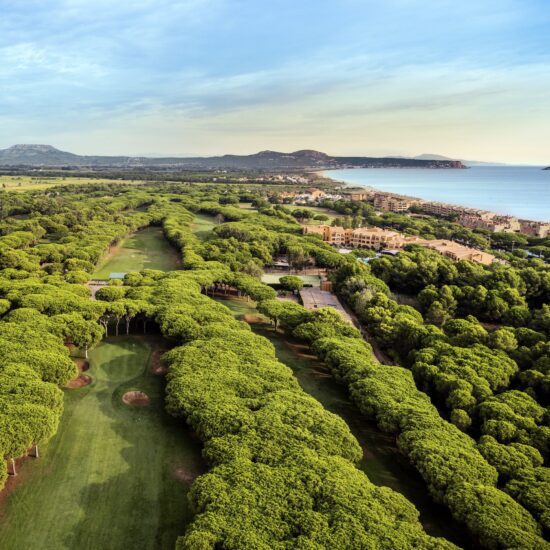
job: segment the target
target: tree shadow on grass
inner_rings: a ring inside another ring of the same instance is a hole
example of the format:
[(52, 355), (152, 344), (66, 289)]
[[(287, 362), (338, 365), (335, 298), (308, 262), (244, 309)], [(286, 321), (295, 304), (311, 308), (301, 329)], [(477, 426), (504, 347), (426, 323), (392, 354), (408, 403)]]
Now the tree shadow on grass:
[(432, 536), (444, 537), (466, 549), (475, 547), (475, 543), (463, 527), (454, 520), (449, 510), (442, 505), (435, 503), (429, 495), (426, 484), (419, 473), (398, 449), (395, 436), (383, 432), (353, 404), (345, 387), (337, 382), (331, 374), (327, 366), (311, 353), (310, 349), (302, 343), (277, 332), (270, 325), (252, 325), (254, 332), (267, 338), (274, 344), (278, 359), (291, 368), (303, 389), (323, 404), (325, 408), (343, 419), (359, 442), (363, 451), (363, 458), (358, 465), (375, 485), (389, 487), (404, 496), (418, 509), (423, 527)]
[[(192, 516), (187, 496), (192, 480), (205, 471), (200, 441), (185, 424), (170, 417), (164, 410), (164, 379), (151, 373), (148, 360), (139, 374), (126, 380), (106, 381), (107, 386), (95, 394), (120, 450), (114, 454), (113, 474), (110, 476), (107, 463), (103, 482), (90, 482), (81, 491), (79, 497), (79, 512), (82, 517), (65, 537), (64, 544), (67, 548), (91, 549), (104, 548), (111, 550), (131, 548), (156, 549), (173, 548), (177, 537), (183, 534)], [(151, 400), (150, 406), (136, 408), (123, 404), (121, 397), (127, 390), (138, 389), (147, 393)], [(107, 343), (113, 344), (134, 341), (156, 347), (161, 339), (138, 337), (108, 338)], [(107, 374), (120, 366), (121, 355), (100, 366)], [(122, 356), (129, 351), (139, 360), (139, 354), (152, 351), (140, 345), (123, 351)], [(102, 468), (101, 457), (97, 457), (97, 472)]]

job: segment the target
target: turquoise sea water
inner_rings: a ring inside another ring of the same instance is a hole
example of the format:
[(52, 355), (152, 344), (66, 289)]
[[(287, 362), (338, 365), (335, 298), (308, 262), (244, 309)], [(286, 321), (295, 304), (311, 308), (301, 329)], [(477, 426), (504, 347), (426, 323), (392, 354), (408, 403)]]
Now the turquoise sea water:
[(443, 169), (355, 169), (333, 170), (324, 172), (325, 176), (356, 186), (370, 186), (380, 190), (432, 200), (488, 210), (499, 213), (512, 215), (525, 219), (550, 221), (550, 170), (544, 171), (541, 167), (481, 166), (463, 170)]

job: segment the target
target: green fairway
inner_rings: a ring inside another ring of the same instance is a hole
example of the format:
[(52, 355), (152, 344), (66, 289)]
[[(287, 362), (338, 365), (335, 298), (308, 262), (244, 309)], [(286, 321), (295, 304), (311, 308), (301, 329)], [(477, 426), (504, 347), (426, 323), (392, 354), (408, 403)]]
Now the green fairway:
[(160, 227), (147, 227), (126, 238), (117, 246), (101, 261), (93, 275), (94, 279), (108, 279), (111, 273), (124, 273), (132, 271), (139, 271), (145, 269), (154, 269), (166, 271), (177, 269), (181, 266), (178, 252), (165, 238)]
[[(66, 389), (65, 409), (58, 433), (49, 444), (41, 447), (41, 458), (27, 460), (21, 468), (15, 484), (5, 499), (0, 519), (0, 548), (8, 550), (17, 548), (44, 550), (76, 549), (81, 550), (155, 549), (173, 548), (178, 535), (182, 534), (192, 516), (186, 496), (192, 479), (202, 471), (200, 444), (183, 424), (167, 416), (164, 411), (164, 379), (150, 372), (150, 353), (162, 344), (162, 340), (142, 337), (108, 338), (90, 353), (90, 357), (92, 384), (79, 389)], [(150, 406), (132, 407), (124, 404), (120, 398), (127, 390), (142, 390), (151, 398)]]
[(196, 213), (194, 219), (192, 226), (192, 230), (195, 235), (201, 239), (205, 239), (208, 235), (217, 224), (215, 217), (209, 215)]

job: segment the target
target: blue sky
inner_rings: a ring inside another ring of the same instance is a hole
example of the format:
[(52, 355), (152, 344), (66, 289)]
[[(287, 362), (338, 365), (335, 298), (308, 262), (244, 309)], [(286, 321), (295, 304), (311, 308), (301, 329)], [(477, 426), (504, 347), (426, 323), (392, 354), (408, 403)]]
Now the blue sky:
[(263, 149), (289, 150), (313, 148), (336, 154), (371, 155), (437, 153), (454, 157), (528, 163), (550, 164), (550, 0), (331, 0), (271, 0), (196, 0), (176, 1), (154, 0), (115, 1), (97, 0), (0, 0), (0, 148), (17, 143), (46, 143), (78, 153), (115, 154), (186, 154), (248, 153)]

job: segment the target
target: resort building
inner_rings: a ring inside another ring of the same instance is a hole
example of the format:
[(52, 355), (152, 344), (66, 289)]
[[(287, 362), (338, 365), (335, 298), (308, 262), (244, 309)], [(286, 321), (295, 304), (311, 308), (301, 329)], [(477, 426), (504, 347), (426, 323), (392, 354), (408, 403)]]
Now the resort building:
[(420, 199), (409, 197), (384, 193), (376, 193), (373, 198), (374, 207), (380, 210), (395, 212), (405, 212), (409, 210), (411, 206), (420, 204)]
[(378, 191), (370, 188), (348, 188), (343, 193), (345, 198), (352, 201), (370, 201), (379, 210), (399, 213), (409, 211), (412, 206), (418, 205), (425, 214), (444, 217), (454, 217), (458, 223), (469, 229), (479, 229), (494, 232), (515, 232), (534, 237), (545, 238), (550, 235), (550, 223), (527, 220), (521, 220), (513, 216), (499, 215), (490, 211), (434, 201), (427, 201), (417, 198)]
[(545, 238), (549, 236), (550, 232), (550, 223), (541, 222), (526, 220), (519, 220), (520, 228), (520, 232), (526, 235), (533, 236), (541, 238)]
[(360, 228), (353, 230), (349, 238), (349, 246), (356, 248), (370, 248), (378, 250), (385, 248), (401, 248), (407, 244), (414, 242), (415, 238), (407, 238), (395, 231), (391, 231), (376, 227)]
[(385, 248), (401, 248), (407, 244), (416, 243), (419, 239), (415, 237), (406, 237), (397, 232), (375, 227), (351, 229), (351, 228), (336, 227), (325, 225), (318, 226), (304, 226), (303, 230), (304, 234), (316, 234), (321, 235), (324, 241), (329, 243), (338, 247), (369, 248), (379, 250)]
[(422, 202), (422, 211), (426, 213), (438, 216), (449, 216), (459, 214), (464, 210), (459, 207), (445, 203), (437, 202)]
[(319, 234), (324, 241), (339, 248), (345, 247), (350, 248), (367, 248), (389, 252), (395, 254), (405, 246), (409, 244), (416, 244), (436, 251), (453, 261), (466, 260), (488, 265), (492, 264), (496, 259), (494, 255), (462, 245), (453, 241), (441, 239), (437, 240), (427, 240), (412, 236), (405, 236), (400, 233), (376, 227), (360, 228), (355, 229), (322, 225), (316, 226), (308, 225), (303, 227), (303, 234)]
[(426, 240), (418, 241), (416, 244), (435, 250), (453, 261), (466, 260), (488, 265), (492, 264), (497, 259), (493, 255), (479, 250), (467, 247), (453, 241), (441, 239), (442, 240)]
[(304, 194), (308, 196), (311, 200), (318, 200), (326, 194), (323, 191), (316, 188), (310, 188), (306, 190)]
[(349, 198), (352, 201), (364, 201), (369, 200), (372, 196), (372, 192), (364, 191), (360, 191), (362, 192), (354, 192), (350, 193)]
[(521, 228), (519, 220), (512, 216), (499, 216), (494, 213), (486, 211), (475, 212), (465, 211), (459, 215), (458, 222), (464, 226), (471, 229), (482, 229), (494, 232), (519, 232)]
[[(332, 200), (336, 201), (342, 198), (341, 194), (327, 193), (318, 189), (312, 188), (308, 189), (302, 193), (294, 195), (294, 203), (297, 204), (307, 203), (308, 204), (315, 204), (322, 200)], [(280, 193), (278, 197), (281, 197)]]

